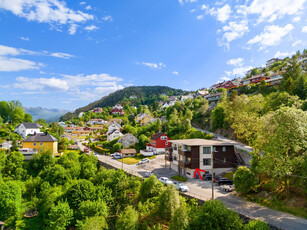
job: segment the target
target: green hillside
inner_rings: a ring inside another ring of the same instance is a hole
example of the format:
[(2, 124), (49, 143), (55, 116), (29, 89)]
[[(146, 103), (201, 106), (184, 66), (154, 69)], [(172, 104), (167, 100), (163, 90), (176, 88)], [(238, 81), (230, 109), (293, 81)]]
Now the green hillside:
[[(162, 93), (168, 96), (175, 95), (180, 95), (186, 93), (185, 91), (164, 86), (131, 86), (115, 92), (101, 98), (101, 99), (91, 103), (89, 105), (76, 109), (74, 113), (68, 113), (62, 116), (61, 120), (65, 121), (70, 119), (77, 115), (81, 112), (86, 112), (96, 107), (106, 107), (113, 106), (118, 103), (124, 105), (128, 104), (137, 106), (142, 104), (143, 105), (149, 105), (153, 104), (157, 100), (162, 100), (163, 98)], [(135, 96), (138, 97), (130, 100), (130, 96)]]

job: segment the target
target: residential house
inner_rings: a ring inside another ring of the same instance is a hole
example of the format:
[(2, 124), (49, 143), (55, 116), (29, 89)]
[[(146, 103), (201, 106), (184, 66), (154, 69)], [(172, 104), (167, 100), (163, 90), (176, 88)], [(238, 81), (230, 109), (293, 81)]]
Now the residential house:
[(117, 141), (122, 144), (124, 148), (126, 148), (130, 146), (139, 142), (137, 138), (132, 134), (128, 134), (130, 133), (124, 135)]
[(277, 58), (273, 58), (269, 60), (266, 62), (266, 67), (269, 68), (275, 63), (279, 61), (282, 61), (282, 59)]
[(66, 132), (81, 131), (83, 130), (83, 127), (74, 127), (70, 126), (72, 127), (64, 127), (64, 131)]
[(137, 96), (133, 95), (132, 95), (128, 98), (133, 99), (137, 99)]
[(258, 74), (258, 75), (253, 76), (247, 79), (243, 79), (241, 82), (241, 85), (256, 84), (260, 83), (262, 80), (266, 80), (270, 78), (271, 77), (266, 76), (262, 74)]
[(122, 122), (122, 120), (120, 119), (113, 118), (109, 119), (109, 120), (107, 124), (110, 126), (113, 122), (117, 122), (119, 124), (123, 123)]
[(107, 123), (105, 120), (101, 119), (91, 119), (85, 124), (92, 125), (103, 125)]
[(128, 157), (134, 157), (136, 154), (136, 150), (134, 149), (121, 149), (120, 152), (123, 157), (123, 158)]
[(170, 144), (169, 140), (171, 140), (166, 134), (162, 132), (158, 132), (151, 137), (151, 142), (147, 144), (146, 145), (146, 150), (141, 150), (140, 153), (145, 156), (152, 156), (152, 155), (161, 153), (165, 152), (165, 148), (166, 146), (170, 146)]
[(203, 97), (209, 94), (210, 93), (206, 90), (198, 90), (196, 96), (198, 97), (199, 96)]
[(36, 135), (30, 136), (26, 139), (22, 141), (22, 148), (36, 149), (38, 152), (43, 151), (52, 150), (50, 151), (54, 154), (58, 152), (58, 140), (54, 137), (51, 135), (47, 133), (36, 133)]
[(34, 155), (38, 153), (38, 150), (37, 149), (29, 148), (21, 148), (20, 147), (19, 152), (23, 154), (24, 158), (24, 160), (28, 161), (29, 160), (33, 159)]
[(194, 97), (194, 95), (192, 94), (187, 94), (189, 95), (181, 96), (181, 102), (183, 102), (185, 100), (189, 99), (193, 99)]
[(124, 135), (120, 132), (120, 130), (118, 129), (115, 129), (111, 130), (111, 131), (107, 133), (107, 141), (111, 141)]
[(92, 132), (93, 131), (83, 130), (74, 130), (76, 131), (72, 131), (71, 134), (73, 136), (81, 137), (82, 136), (89, 136)]
[(112, 114), (115, 115), (124, 115), (124, 111), (122, 106), (120, 104), (116, 104), (113, 108), (112, 110)]
[(104, 110), (100, 107), (96, 107), (98, 108), (94, 108), (93, 110), (90, 110), (94, 113), (102, 113), (103, 111)]
[(281, 83), (280, 82), (284, 79), (283, 78), (281, 74), (282, 73), (276, 73), (272, 75), (271, 74), (270, 78), (265, 80), (266, 84), (267, 83), (271, 86), (277, 85)]
[(114, 122), (110, 124), (108, 128), (108, 132), (107, 133), (115, 129), (118, 130), (122, 129), (121, 128), (121, 124), (120, 126), (117, 122)]
[(150, 122), (153, 118), (152, 116), (146, 113), (141, 113), (143, 114), (139, 114), (135, 117), (135, 121), (141, 125), (142, 127), (142, 125), (146, 125), (150, 123)]
[(218, 103), (221, 99), (222, 92), (217, 92), (219, 93), (210, 94), (205, 96), (205, 99), (209, 100), (208, 101), (209, 109), (212, 109), (216, 107)]
[(8, 150), (11, 149), (12, 145), (12, 141), (8, 141), (6, 142), (2, 142), (4, 143), (0, 144), (0, 149)]
[(300, 55), (298, 58), (297, 62), (300, 63), (302, 68), (304, 69), (307, 65), (307, 53), (303, 53), (305, 54)]
[(33, 135), (37, 133), (40, 133), (40, 128), (37, 123), (31, 123), (25, 122), (20, 124), (15, 128), (15, 132), (22, 136), (24, 138), (25, 138), (29, 135)]
[(84, 112), (80, 112), (78, 116), (80, 119), (84, 114)]
[(61, 121), (57, 123), (59, 124), (58, 125), (65, 128), (67, 125), (66, 126), (65, 122)]
[[(167, 141), (172, 145), (166, 147), (167, 154), (165, 159), (171, 161), (171, 168), (177, 172), (182, 176), (190, 178), (193, 178), (196, 169), (201, 169), (206, 171), (206, 173), (212, 173), (212, 164), (213, 162), (214, 174), (220, 174), (226, 172), (233, 169), (238, 165), (243, 165), (244, 163), (240, 156), (236, 153), (234, 149), (234, 145), (218, 141), (202, 139), (185, 139), (181, 140), (171, 140)], [(212, 154), (214, 159), (212, 162)]]

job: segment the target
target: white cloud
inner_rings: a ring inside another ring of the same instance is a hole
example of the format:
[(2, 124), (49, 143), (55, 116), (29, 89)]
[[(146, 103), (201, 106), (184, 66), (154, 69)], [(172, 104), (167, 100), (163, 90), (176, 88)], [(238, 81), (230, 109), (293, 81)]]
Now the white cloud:
[(101, 20), (106, 21), (112, 21), (113, 20), (112, 16), (108, 15), (101, 18), (103, 19)]
[(202, 10), (206, 10), (208, 8), (207, 5), (203, 4), (202, 4), (200, 8)]
[(15, 58), (9, 58), (4, 56), (0, 56), (0, 71), (7, 72), (17, 71), (33, 69), (37, 69), (39, 68), (39, 64), (35, 63), (35, 62), (23, 59)]
[(1, 56), (8, 55), (19, 55), (21, 53), (19, 49), (13, 47), (3, 46), (5, 45), (0, 45), (0, 54)]
[(202, 20), (204, 16), (205, 15), (199, 15), (196, 17), (198, 20)]
[(242, 37), (245, 33), (249, 31), (249, 29), (247, 20), (242, 20), (240, 21), (232, 21), (228, 23), (228, 25), (223, 26), (223, 30), (224, 32), (221, 44), (228, 45), (232, 41)]
[(85, 5), (87, 3), (83, 1), (78, 4), (82, 5)]
[(243, 64), (244, 59), (242, 58), (238, 58), (234, 59), (231, 59), (227, 61), (228, 66), (229, 65), (238, 66), (242, 66)]
[(76, 24), (71, 24), (68, 31), (70, 35), (74, 35), (76, 32), (78, 25)]
[(295, 41), (292, 45), (293, 47), (299, 45), (303, 45), (304, 44), (302, 40), (299, 40)]
[[(29, 21), (36, 21), (40, 23), (61, 24), (59, 25), (68, 24), (73, 24), (83, 22), (94, 19), (94, 16), (83, 12), (78, 10), (78, 11), (73, 10), (67, 7), (65, 1), (53, 0), (0, 0), (0, 8), (7, 10), (11, 12), (15, 15), (19, 17), (25, 18)], [(74, 34), (72, 27), (69, 28), (70, 34)]]
[(180, 72), (174, 71), (171, 73), (178, 76), (180, 74), (178, 73)]
[(89, 25), (91, 26), (86, 26), (84, 29), (88, 31), (91, 31), (99, 29), (100, 28), (94, 25)]
[(15, 89), (16, 88), (20, 88), (24, 90), (39, 90), (43, 91), (47, 90), (48, 91), (66, 91), (70, 88), (69, 87), (66, 81), (56, 78), (31, 78), (20, 77), (16, 78), (17, 83), (14, 84)]
[(296, 53), (294, 52), (282, 52), (278, 51), (274, 56), (274, 58), (283, 58), (292, 56), (292, 55)]
[(225, 22), (228, 20), (232, 11), (229, 5), (227, 4), (222, 7), (217, 9), (216, 13), (217, 19), (218, 20), (224, 23)]
[(302, 32), (305, 33), (307, 33), (307, 26), (303, 26), (302, 28)]
[(235, 68), (231, 71), (225, 71), (226, 75), (229, 76), (241, 77), (245, 75), (247, 71), (253, 68), (252, 66), (246, 66), (242, 67), (239, 67)]
[(262, 47), (260, 48), (263, 48), (265, 46), (274, 46), (280, 43), (280, 42), (284, 36), (294, 29), (294, 26), (291, 24), (287, 24), (286, 26), (282, 27), (274, 25), (270, 26), (265, 26), (264, 30), (265, 31), (258, 35), (257, 35), (253, 38), (250, 40), (249, 40), (247, 44), (251, 45), (257, 43), (259, 43)]
[(240, 7), (238, 12), (240, 13), (247, 14), (255, 14), (259, 15), (258, 22), (258, 23), (261, 22), (265, 21), (272, 22), (278, 19), (282, 18), (287, 15), (294, 15), (298, 13), (298, 12), (305, 7), (303, 7), (306, 0), (253, 0), (249, 6), (242, 6)]
[(57, 52), (55, 53), (51, 53), (50, 56), (61, 58), (65, 59), (69, 59), (75, 56), (73, 56), (73, 55), (65, 53)]
[(20, 39), (25, 41), (29, 41), (30, 39), (27, 37), (25, 37), (21, 36)]
[(89, 5), (84, 8), (87, 10), (91, 10), (92, 9), (91, 5)]
[(293, 22), (299, 22), (301, 19), (302, 18), (298, 16), (293, 18)]
[(228, 77), (224, 76), (220, 78), (222, 81), (227, 81), (232, 80)]
[(156, 69), (160, 69), (164, 67), (166, 67), (166, 65), (160, 62), (160, 63), (143, 62), (139, 63), (138, 61), (137, 64), (144, 65), (148, 67)]

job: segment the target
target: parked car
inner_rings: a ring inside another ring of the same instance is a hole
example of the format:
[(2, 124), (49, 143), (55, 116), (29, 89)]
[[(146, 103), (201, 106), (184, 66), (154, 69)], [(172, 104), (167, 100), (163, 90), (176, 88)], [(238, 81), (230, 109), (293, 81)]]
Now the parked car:
[(115, 153), (111, 156), (115, 159), (121, 159), (122, 157), (120, 153)]
[(234, 185), (223, 185), (219, 187), (221, 188), (220, 189), (226, 192), (231, 192), (235, 190)]
[(114, 157), (114, 156), (119, 154), (119, 152), (116, 152), (111, 154), (110, 153), (110, 157)]
[(174, 182), (174, 184), (177, 190), (181, 191), (182, 192), (188, 192), (189, 190), (188, 186), (181, 182)]
[(94, 153), (94, 156), (98, 158), (98, 154), (96, 153)]
[(221, 178), (216, 179), (215, 182), (216, 184), (220, 186), (221, 185), (232, 185), (233, 184), (233, 180), (230, 180), (226, 178), (221, 177)]
[(145, 158), (141, 160), (136, 164), (138, 165), (146, 163), (150, 161), (148, 158)]
[(89, 149), (88, 148), (84, 148), (84, 153), (89, 153)]
[(173, 184), (173, 180), (172, 182), (169, 178), (165, 177), (161, 177), (160, 176), (159, 181), (165, 185), (166, 187), (166, 185), (170, 185)]
[(152, 171), (146, 171), (144, 177), (151, 177), (149, 176), (154, 175), (156, 174)]

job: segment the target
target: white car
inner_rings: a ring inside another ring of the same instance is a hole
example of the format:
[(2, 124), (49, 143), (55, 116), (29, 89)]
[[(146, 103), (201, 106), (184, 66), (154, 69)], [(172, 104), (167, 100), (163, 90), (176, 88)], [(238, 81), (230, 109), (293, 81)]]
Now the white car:
[(146, 171), (144, 177), (151, 177), (149, 176), (154, 175), (156, 174), (152, 171)]
[(182, 192), (189, 192), (189, 190), (188, 186), (181, 182), (174, 182), (174, 184), (177, 190), (178, 190)]
[(94, 156), (96, 157), (100, 156), (96, 153), (94, 153)]
[(161, 182), (166, 186), (167, 185), (172, 185), (173, 184), (173, 180), (172, 182), (169, 178), (165, 177), (160, 177), (159, 180)]
[(148, 158), (145, 158), (141, 160), (136, 164), (138, 165), (146, 163), (150, 161)]

